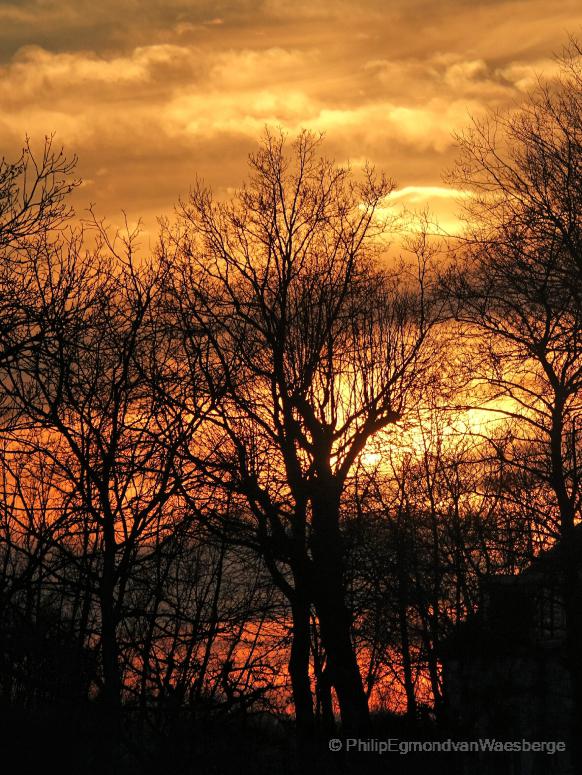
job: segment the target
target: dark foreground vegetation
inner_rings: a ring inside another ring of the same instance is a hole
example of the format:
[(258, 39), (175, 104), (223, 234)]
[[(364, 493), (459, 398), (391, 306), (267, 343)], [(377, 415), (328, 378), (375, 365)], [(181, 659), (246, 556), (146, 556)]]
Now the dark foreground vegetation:
[[(15, 708), (5, 709), (1, 720), (6, 745), (3, 755), (8, 762), (17, 756), (23, 772), (35, 772), (42, 768), (54, 768), (63, 773), (87, 772), (156, 775), (161, 772), (230, 775), (241, 773), (267, 775), (275, 771), (285, 775), (312, 773), (347, 774), (394, 772), (408, 775), (430, 771), (436, 773), (463, 773), (471, 763), (473, 754), (429, 753), (418, 752), (402, 754), (395, 750), (385, 754), (371, 749), (330, 752), (328, 737), (316, 736), (310, 741), (298, 741), (292, 718), (276, 719), (271, 716), (243, 716), (198, 720), (186, 711), (172, 718), (167, 725), (145, 729), (132, 723), (130, 714), (121, 739), (112, 744), (96, 707), (90, 705), (69, 707), (55, 703), (33, 712)], [(449, 732), (427, 721), (410, 723), (402, 717), (385, 714), (372, 714), (370, 737), (362, 739), (367, 746), (370, 740), (390, 741), (394, 748), (400, 740), (432, 741), (448, 739)], [(496, 754), (496, 761), (502, 767), (512, 762), (512, 755)]]
[[(582, 76), (579, 47), (570, 44), (558, 80), (540, 88), (519, 112), (476, 125), (460, 140), (459, 163), (451, 177), (465, 192), (466, 234), (454, 239), (436, 235), (426, 222), (389, 248), (397, 223), (387, 207), (393, 183), (370, 168), (354, 173), (323, 158), (321, 140), (304, 131), (293, 143), (268, 132), (250, 162), (249, 179), (232, 200), (220, 201), (199, 184), (161, 229), (158, 245), (146, 256), (138, 233), (112, 232), (94, 216), (78, 226), (68, 205), (75, 165), (48, 141), (40, 155), (26, 146), (20, 159), (0, 165), (0, 711), (6, 757), (15, 751), (22, 771), (56, 763), (61, 771), (104, 772), (426, 772), (464, 772), (473, 765), (461, 756), (329, 753), (328, 739), (434, 739), (477, 734), (457, 712), (443, 666), (464, 621), (486, 616), (491, 577), (532, 578), (532, 562), (552, 545), (557, 547), (550, 611), (561, 615), (559, 657), (569, 681), (563, 733), (576, 762), (582, 724), (582, 625), (579, 548), (582, 369)], [(497, 643), (510, 642), (489, 617)], [(514, 740), (518, 726), (500, 732)], [(540, 642), (530, 634), (516, 643)]]

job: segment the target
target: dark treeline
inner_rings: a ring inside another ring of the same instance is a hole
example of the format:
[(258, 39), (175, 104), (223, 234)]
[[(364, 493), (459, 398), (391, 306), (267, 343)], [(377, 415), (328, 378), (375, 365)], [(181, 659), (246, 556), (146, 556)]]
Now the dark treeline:
[(441, 645), (478, 608), (484, 580), (495, 574), (517, 574), (553, 542), (562, 547), (569, 665), (577, 703), (573, 729), (582, 729), (582, 632), (574, 531), (580, 515), (580, 415), (582, 392), (582, 77), (579, 48), (572, 42), (557, 81), (539, 88), (521, 110), (477, 124), (459, 140), (460, 155), (451, 180), (465, 191), (466, 233), (455, 240), (432, 235), (426, 223), (388, 249), (397, 221), (384, 207), (394, 184), (369, 168), (357, 174), (323, 158), (321, 140), (304, 131), (294, 142), (268, 132), (250, 163), (248, 182), (227, 202), (199, 184), (162, 227), (157, 247), (145, 256), (137, 233), (113, 233), (95, 218), (78, 226), (68, 205), (75, 165), (48, 140), (40, 156), (26, 146), (20, 159), (0, 165), (0, 710), (4, 727), (24, 763), (72, 757), (88, 771), (226, 772), (246, 757), (254, 771), (289, 770), (332, 733), (370, 735), (380, 722), (416, 730), (447, 723), (447, 698), (440, 667)]

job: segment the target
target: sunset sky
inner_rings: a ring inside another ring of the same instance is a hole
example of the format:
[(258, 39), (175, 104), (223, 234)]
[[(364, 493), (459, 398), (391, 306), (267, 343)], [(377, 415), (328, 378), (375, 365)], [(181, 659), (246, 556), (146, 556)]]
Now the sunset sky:
[(79, 209), (93, 202), (99, 214), (118, 220), (122, 207), (133, 221), (140, 215), (153, 230), (156, 215), (168, 212), (198, 174), (223, 194), (241, 182), (247, 159), (265, 125), (281, 126), (293, 133), (302, 127), (326, 131), (328, 153), (340, 161), (350, 159), (355, 167), (366, 158), (385, 170), (399, 185), (395, 200), (416, 208), (428, 205), (446, 220), (452, 199), (441, 178), (455, 156), (453, 132), (466, 126), (470, 116), (520, 101), (539, 73), (550, 75), (568, 35), (582, 32), (581, 0), (486, 0), (379, 0), (341, 1), (234, 0), (230, 2), (185, 0), (1, 0), (0, 5), (0, 137), (3, 154), (13, 157), (27, 132), (34, 141), (52, 131), (69, 152), (78, 153), (83, 186), (75, 195)]

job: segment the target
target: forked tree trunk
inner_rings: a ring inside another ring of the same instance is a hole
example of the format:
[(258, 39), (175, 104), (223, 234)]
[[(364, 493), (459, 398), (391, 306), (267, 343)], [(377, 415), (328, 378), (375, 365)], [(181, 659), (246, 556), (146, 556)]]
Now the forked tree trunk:
[(329, 665), (330, 681), (335, 689), (340, 709), (343, 731), (347, 734), (365, 734), (369, 727), (369, 713), (366, 695), (351, 638), (351, 623), (349, 613), (343, 603), (338, 603), (335, 593), (329, 589), (319, 593), (316, 607), (320, 623), (322, 641), (326, 651)]
[(352, 617), (346, 605), (343, 555), (339, 523), (339, 498), (332, 489), (329, 494), (323, 492), (313, 503), (313, 534), (312, 547), (315, 575), (315, 606), (319, 621), (322, 642), (327, 656), (330, 681), (336, 691), (344, 734), (365, 734), (369, 728), (369, 712), (367, 699), (351, 636)]

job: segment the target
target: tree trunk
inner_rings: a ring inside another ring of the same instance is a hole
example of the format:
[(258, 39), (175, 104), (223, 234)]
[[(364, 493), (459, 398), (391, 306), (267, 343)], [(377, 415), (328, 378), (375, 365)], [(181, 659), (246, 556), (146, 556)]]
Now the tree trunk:
[(308, 601), (296, 588), (296, 597), (292, 602), (292, 639), (289, 663), (289, 671), (292, 687), (298, 737), (308, 737), (313, 733), (314, 725), (313, 699), (309, 674), (310, 652), (310, 605)]
[(344, 734), (365, 734), (369, 728), (369, 709), (359, 667), (351, 638), (351, 615), (346, 605), (343, 557), (339, 524), (339, 497), (331, 488), (326, 492), (321, 492), (313, 502), (313, 530), (312, 549), (314, 565), (315, 583), (314, 595), (316, 611), (319, 619), (322, 643), (326, 651), (330, 680), (337, 694)]
[(312, 622), (314, 630), (314, 646), (313, 655), (316, 693), (316, 711), (317, 729), (324, 736), (333, 737), (336, 730), (335, 720), (333, 708), (332, 689), (328, 667), (325, 663), (326, 659), (321, 644), (321, 638), (318, 624), (315, 616)]
[(105, 722), (108, 728), (115, 737), (119, 730), (121, 704), (121, 679), (120, 675), (117, 636), (117, 626), (115, 606), (115, 555), (116, 549), (115, 538), (112, 527), (106, 526), (104, 538), (104, 561), (100, 587), (101, 629), (101, 650), (103, 666), (103, 688), (101, 699), (107, 716)]
[(412, 660), (408, 628), (407, 613), (407, 605), (405, 600), (402, 596), (402, 590), (399, 583), (399, 598), (398, 614), (400, 630), (402, 663), (403, 667), (403, 677), (407, 703), (407, 707), (406, 714), (409, 720), (414, 721), (417, 714), (417, 709), (412, 666)]
[(325, 591), (320, 590), (316, 607), (320, 624), (322, 640), (327, 655), (329, 666), (330, 680), (336, 691), (342, 720), (343, 729), (346, 734), (365, 733), (369, 726), (369, 710), (359, 668), (351, 639), (350, 628), (351, 623), (349, 614), (343, 602), (337, 599), (336, 592), (329, 588)]
[(327, 736), (333, 736), (336, 730), (333, 708), (332, 693), (332, 687), (329, 674), (329, 669), (326, 667), (318, 673), (316, 687), (318, 707), (318, 727), (323, 734)]

